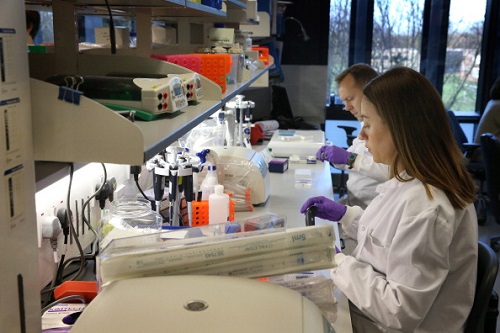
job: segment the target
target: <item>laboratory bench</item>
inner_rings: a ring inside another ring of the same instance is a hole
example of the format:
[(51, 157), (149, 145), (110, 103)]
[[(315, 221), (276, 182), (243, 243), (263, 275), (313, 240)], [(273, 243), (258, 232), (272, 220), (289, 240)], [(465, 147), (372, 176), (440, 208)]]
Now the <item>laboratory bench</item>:
[[(310, 197), (321, 195), (333, 199), (333, 192), (330, 171), (330, 166), (324, 162), (318, 162), (315, 164), (290, 163), (288, 169), (283, 173), (269, 173), (270, 181), (270, 195), (267, 201), (263, 204), (254, 207), (254, 211), (240, 212), (235, 212), (235, 220), (243, 220), (250, 217), (266, 213), (272, 213), (282, 215), (286, 217), (287, 227), (292, 228), (305, 226), (305, 217), (299, 210), (303, 203)], [(348, 333), (352, 332), (351, 320), (350, 316), (348, 300), (338, 289), (335, 289), (334, 295), (337, 301), (336, 308), (336, 319), (332, 326), (336, 332)], [(311, 171), (311, 181), (310, 186), (295, 186), (295, 171), (301, 169), (306, 169)], [(91, 262), (82, 278), (86, 280), (94, 280), (93, 271), (93, 266), (94, 262)], [(337, 223), (334, 223), (334, 228), (336, 237), (337, 247), (340, 248)], [(333, 223), (322, 219), (316, 218), (315, 221), (316, 225)], [(329, 278), (329, 270), (321, 270), (316, 272)], [(265, 145), (253, 147), (258, 151), (264, 149)]]
[[(300, 208), (307, 199), (314, 196), (324, 196), (333, 200), (333, 188), (331, 179), (330, 166), (327, 162), (318, 162), (315, 164), (289, 163), (288, 169), (283, 173), (269, 173), (271, 185), (269, 198), (266, 203), (258, 206), (254, 206), (254, 210), (249, 212), (239, 212), (235, 213), (235, 220), (243, 220), (249, 217), (265, 213), (273, 213), (286, 216), (287, 226), (289, 228), (305, 226), (305, 216), (300, 213)], [(351, 320), (349, 310), (348, 299), (337, 289), (335, 289), (335, 296), (337, 300), (337, 317), (336, 321), (333, 325), (335, 332), (350, 333), (352, 332)], [(306, 169), (311, 170), (311, 186), (295, 186), (295, 169)], [(336, 236), (336, 246), (340, 249), (340, 240), (338, 230), (338, 223), (334, 223), (334, 228)], [(332, 222), (323, 219), (315, 218), (315, 224), (319, 225)], [(264, 149), (266, 145), (253, 147), (258, 151)], [(329, 278), (329, 270), (324, 270), (320, 272)]]

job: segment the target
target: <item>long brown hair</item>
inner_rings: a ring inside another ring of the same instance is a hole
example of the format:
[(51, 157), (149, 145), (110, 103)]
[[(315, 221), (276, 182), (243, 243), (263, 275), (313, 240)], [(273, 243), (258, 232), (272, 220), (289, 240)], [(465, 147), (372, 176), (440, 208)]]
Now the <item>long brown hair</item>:
[[(415, 178), (420, 180), (424, 185), (428, 196), (432, 198), (430, 186), (443, 190), (454, 208), (463, 208), (468, 204), (473, 202), (475, 197), (475, 183), (466, 169), (464, 158), (454, 138), (446, 112), (440, 96), (436, 90), (426, 78), (415, 70), (404, 67), (398, 67), (389, 70), (372, 80), (363, 90), (364, 95), (375, 107), (377, 112), (389, 129), (398, 153), (390, 168), (391, 176), (395, 177), (400, 181), (408, 181)], [(402, 164), (406, 172), (412, 178), (404, 179), (399, 175), (403, 170), (399, 169)]]

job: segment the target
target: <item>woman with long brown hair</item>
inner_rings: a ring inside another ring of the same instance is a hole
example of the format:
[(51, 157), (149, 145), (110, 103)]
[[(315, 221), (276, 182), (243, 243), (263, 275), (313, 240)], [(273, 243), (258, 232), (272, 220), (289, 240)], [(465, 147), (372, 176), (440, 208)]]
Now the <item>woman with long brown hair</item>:
[(303, 213), (309, 206), (317, 206), (317, 217), (340, 222), (345, 232), (357, 239), (358, 245), (350, 256), (336, 255), (337, 267), (332, 270), (332, 280), (350, 300), (353, 328), (358, 332), (462, 332), (474, 299), (477, 261), (477, 220), (474, 207), (475, 185), (465, 167), (463, 157), (454, 140), (441, 98), (429, 81), (421, 74), (409, 68), (400, 67), (391, 69), (374, 79), (364, 88), (361, 112), (364, 125), (360, 133), (375, 161), (389, 165), (390, 179), (377, 187), (378, 195), (364, 211), (358, 207), (348, 207), (322, 197), (310, 198), (301, 209)]

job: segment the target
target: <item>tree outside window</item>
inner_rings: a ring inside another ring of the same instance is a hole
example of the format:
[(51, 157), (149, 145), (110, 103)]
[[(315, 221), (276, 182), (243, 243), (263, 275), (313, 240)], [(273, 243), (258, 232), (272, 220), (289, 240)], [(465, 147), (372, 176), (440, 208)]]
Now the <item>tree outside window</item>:
[(418, 70), (420, 65), (420, 53), (422, 37), (422, 32), (423, 10), (424, 0), (415, 1), (411, 0), (401, 0), (397, 1), (383, 0), (376, 0), (374, 8), (374, 21), (372, 51), (372, 65), (380, 74), (393, 66), (405, 66)]
[(351, 0), (331, 0), (330, 7), (330, 28), (328, 64), (328, 85), (330, 94), (336, 94), (336, 88), (334, 78), (345, 69), (348, 67), (349, 35), (350, 16), (351, 6)]
[[(450, 9), (443, 91), (443, 101), (446, 108), (456, 111), (475, 111), (477, 84), (479, 72), (481, 41), (486, 4), (486, 0), (478, 0), (472, 7), (467, 0), (451, 0)], [(420, 66), (424, 0), (375, 0), (373, 18), (373, 30), (371, 64), (378, 72), (383, 72), (394, 66), (406, 66), (419, 70)], [(336, 93), (336, 87), (333, 78), (349, 66), (348, 61), (350, 16), (351, 0), (331, 0), (330, 7), (329, 77), (328, 82), (331, 95)]]
[(472, 7), (469, 3), (463, 0), (452, 0), (450, 7), (447, 48), (443, 89), (443, 100), (446, 108), (456, 111), (475, 111), (477, 88), (479, 73), (481, 42), (486, 4), (486, 0), (477, 0)]

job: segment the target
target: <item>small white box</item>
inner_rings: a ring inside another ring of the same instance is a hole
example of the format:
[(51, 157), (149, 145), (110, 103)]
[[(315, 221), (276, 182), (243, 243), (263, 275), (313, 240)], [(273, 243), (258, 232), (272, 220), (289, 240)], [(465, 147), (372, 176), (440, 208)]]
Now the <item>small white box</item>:
[(297, 155), (301, 158), (305, 159), (309, 156), (315, 156), (317, 151), (325, 144), (325, 136), (323, 131), (317, 130), (277, 130), (273, 135), (267, 147), (272, 149), (272, 153), (274, 157), (289, 157), (292, 155)]
[(295, 188), (311, 188), (312, 186), (312, 173), (311, 169), (295, 169)]
[(255, 0), (248, 0), (247, 3), (247, 10), (246, 8), (247, 19), (252, 20), (258, 21), (259, 20), (259, 16), (257, 10), (257, 1)]
[[(115, 29), (115, 39), (117, 47), (128, 48), (130, 45), (130, 36), (129, 29), (126, 27), (117, 26)], [(94, 27), (95, 36), (95, 40), (96, 44), (107, 45), (111, 45), (110, 32), (109, 27)]]

